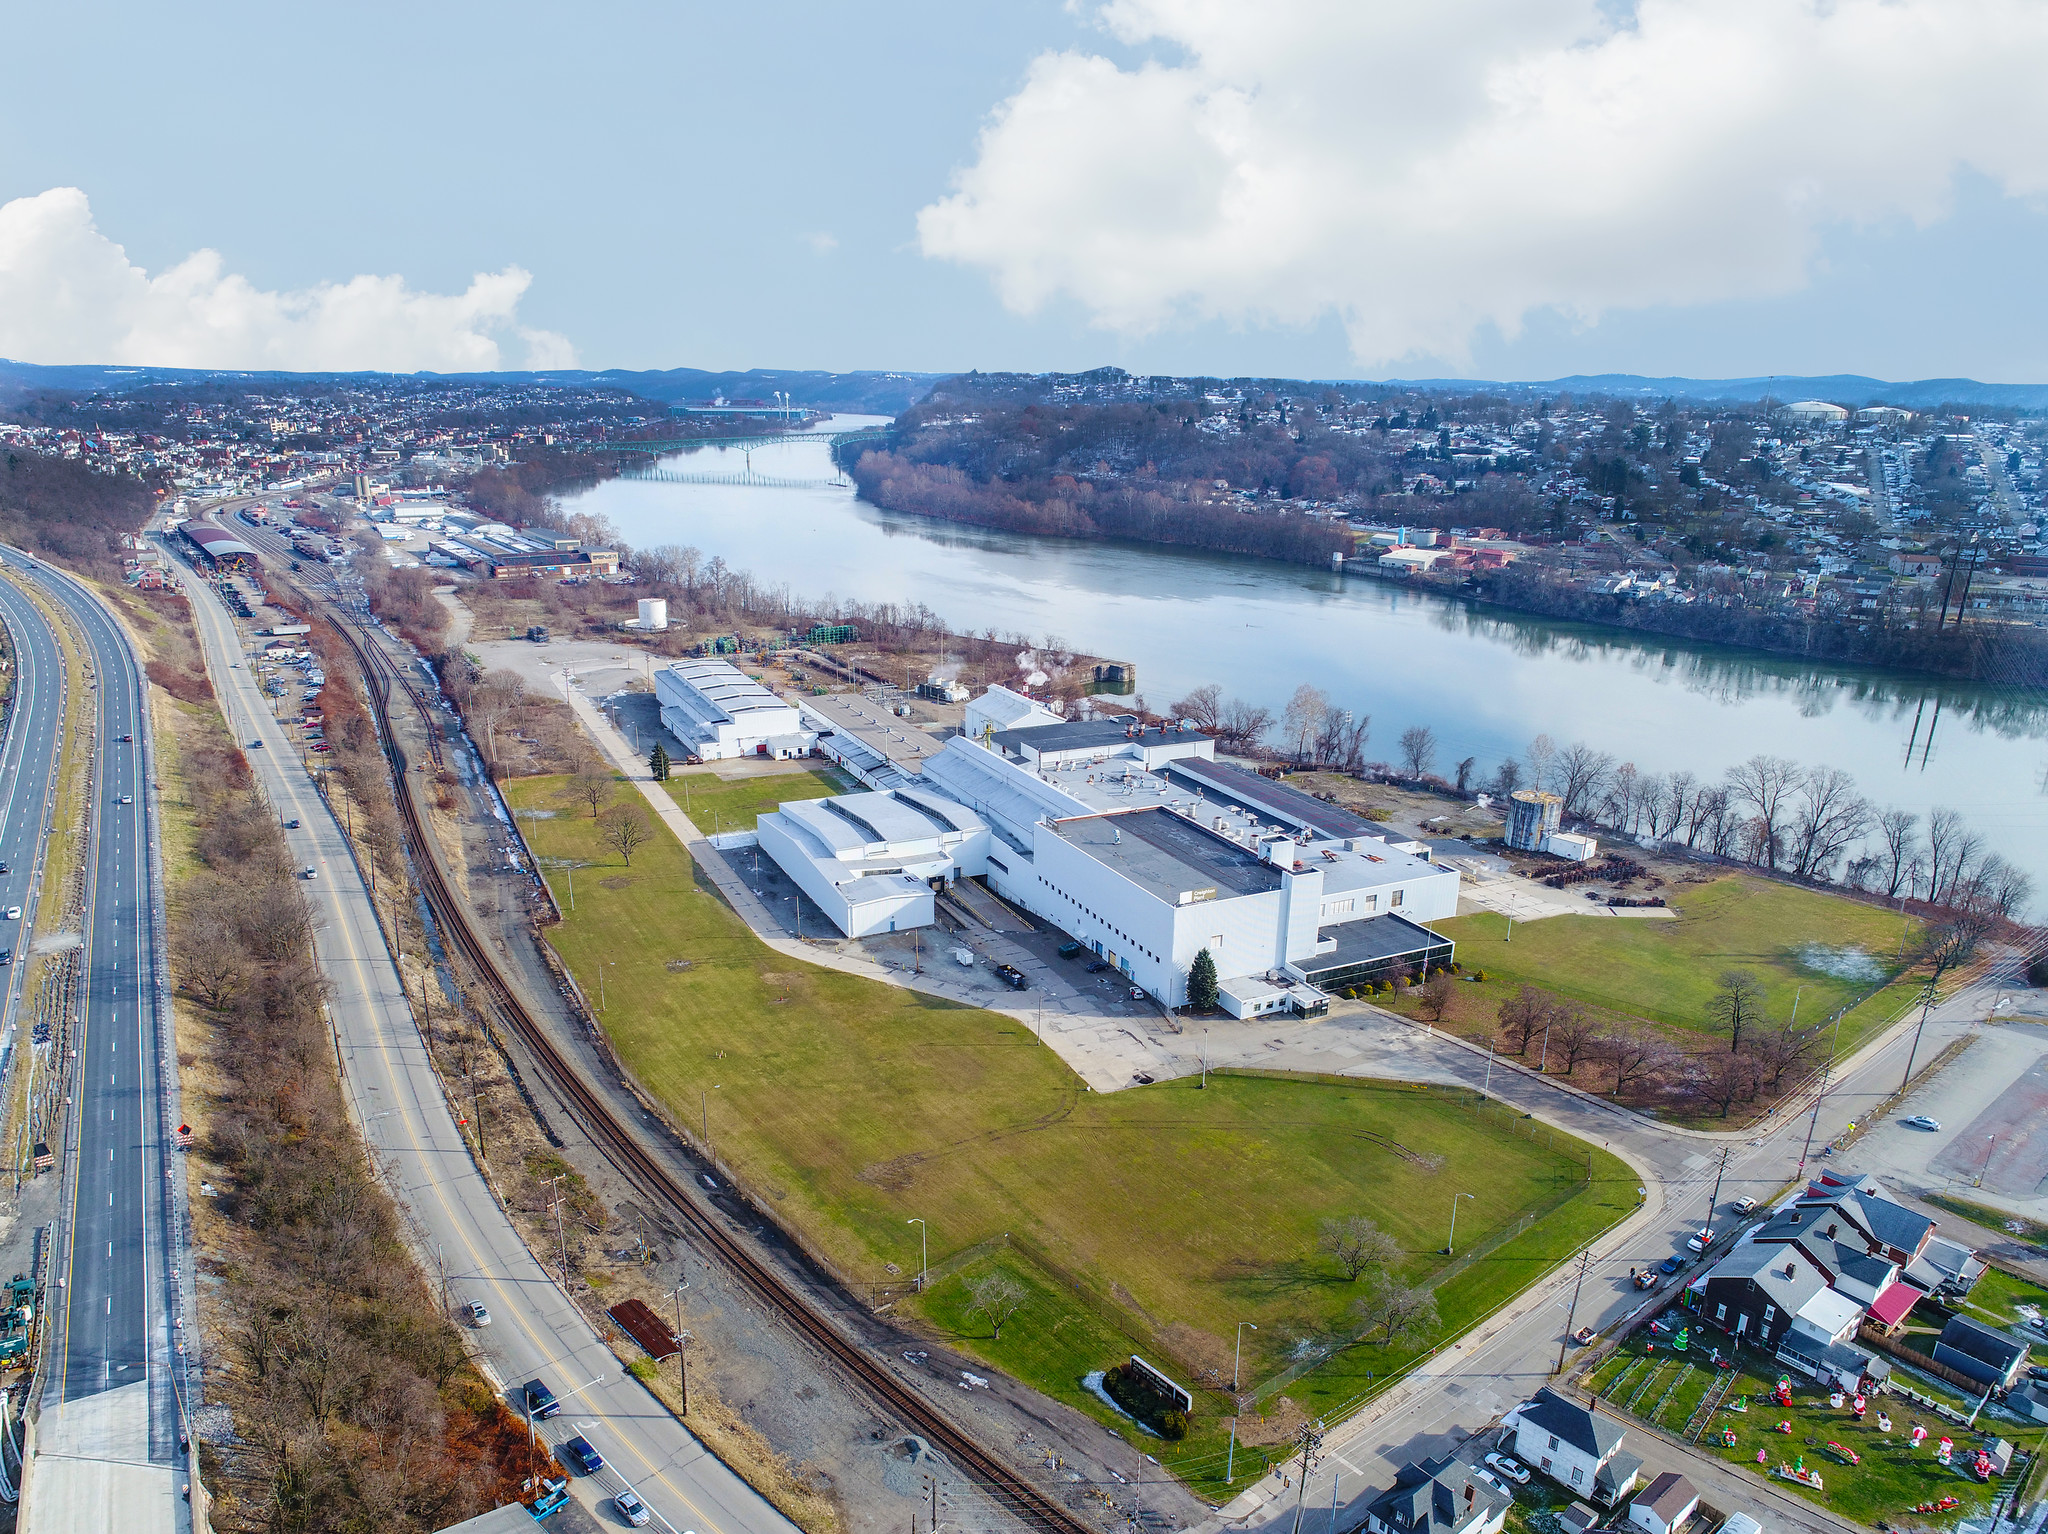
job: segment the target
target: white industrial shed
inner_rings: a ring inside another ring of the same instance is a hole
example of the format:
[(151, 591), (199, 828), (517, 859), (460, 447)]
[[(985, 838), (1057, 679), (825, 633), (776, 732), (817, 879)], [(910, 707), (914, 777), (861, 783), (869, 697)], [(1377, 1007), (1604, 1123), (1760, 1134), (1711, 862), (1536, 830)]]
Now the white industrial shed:
[(933, 889), (985, 871), (990, 832), (985, 822), (965, 806), (924, 788), (905, 788), (789, 802), (758, 818), (756, 834), (760, 846), (847, 936), (859, 937), (929, 925), (935, 918)]
[(808, 755), (817, 735), (805, 727), (798, 709), (723, 660), (701, 659), (677, 662), (656, 673), (656, 691), (662, 723), (693, 754), (707, 761), (748, 756), (761, 756), (786, 759)]

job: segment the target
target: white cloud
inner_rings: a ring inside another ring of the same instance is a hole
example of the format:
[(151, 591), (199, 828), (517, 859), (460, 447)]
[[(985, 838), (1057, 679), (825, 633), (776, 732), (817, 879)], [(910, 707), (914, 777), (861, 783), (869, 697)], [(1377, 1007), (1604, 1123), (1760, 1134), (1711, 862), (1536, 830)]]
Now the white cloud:
[(1045, 53), (982, 131), (976, 161), (917, 220), (924, 254), (987, 269), (1005, 306), (1027, 314), (1062, 296), (1079, 302), (1101, 326), (1135, 335), (1190, 321), (1299, 325), (1337, 314), (1364, 364), (1412, 356), (1461, 357), (1482, 325), (1514, 336), (1529, 313), (1551, 307), (1585, 324), (1611, 309), (1783, 294), (1807, 282), (1823, 230), (1905, 219), (1924, 226), (1946, 215), (1957, 173), (1972, 169), (2016, 197), (2048, 191), (2048, 8), (2029, 0), (1642, 0), (1620, 20), (1601, 0), (1109, 0), (1098, 16), (1112, 36), (1153, 56), (1132, 68), (1083, 52)]
[(812, 231), (801, 236), (804, 243), (818, 256), (828, 255), (837, 249), (839, 242), (835, 235), (825, 231)]
[[(518, 267), (476, 275), (459, 296), (417, 292), (402, 277), (363, 275), (294, 292), (267, 292), (226, 269), (219, 253), (205, 249), (154, 275), (131, 263), (123, 249), (97, 231), (85, 193), (70, 187), (0, 204), (0, 355), (26, 361), (284, 370), (482, 371), (509, 367), (573, 367), (574, 349), (563, 335), (517, 326), (516, 307), (532, 278)], [(524, 353), (508, 361), (499, 337), (523, 342)]]

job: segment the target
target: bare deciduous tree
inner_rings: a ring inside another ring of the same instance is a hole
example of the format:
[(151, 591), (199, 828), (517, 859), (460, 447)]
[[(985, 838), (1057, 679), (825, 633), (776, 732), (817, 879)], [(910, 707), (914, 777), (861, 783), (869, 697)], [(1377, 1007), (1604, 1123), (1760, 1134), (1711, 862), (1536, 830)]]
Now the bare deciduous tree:
[(1678, 1059), (1678, 1052), (1664, 1036), (1652, 1029), (1636, 1025), (1623, 1025), (1604, 1033), (1600, 1047), (1601, 1055), (1614, 1073), (1613, 1095), (1619, 1096), (1631, 1082), (1654, 1076), (1669, 1068)]
[(1917, 814), (1893, 808), (1885, 810), (1878, 818), (1876, 825), (1881, 847), (1876, 859), (1887, 898), (1897, 899), (1902, 891), (1909, 893), (1916, 852)]
[(1028, 1297), (1024, 1289), (1006, 1273), (992, 1272), (968, 1284), (970, 1313), (982, 1315), (991, 1324), (993, 1339), (999, 1340), (1003, 1328)]
[(1760, 830), (1751, 837), (1752, 860), (1775, 869), (1791, 812), (1792, 796), (1805, 776), (1798, 765), (1784, 758), (1760, 753), (1726, 771), (1729, 798), (1735, 806), (1750, 811), (1750, 817), (1761, 823)]
[(633, 853), (650, 839), (652, 833), (645, 812), (636, 804), (619, 804), (606, 809), (598, 820), (599, 831), (606, 844), (619, 854), (626, 865), (630, 866)]
[(1219, 727), (1223, 701), (1220, 687), (1212, 683), (1196, 687), (1186, 696), (1170, 705), (1170, 711), (1175, 717), (1187, 720), (1199, 729), (1213, 734)]
[(1387, 1267), (1401, 1255), (1399, 1246), (1392, 1237), (1378, 1228), (1374, 1222), (1364, 1216), (1354, 1215), (1321, 1221), (1318, 1247), (1333, 1257), (1348, 1279), (1355, 1282), (1367, 1269)]
[(1730, 1051), (1741, 1051), (1744, 1031), (1764, 1022), (1765, 991), (1761, 983), (1753, 973), (1745, 970), (1731, 969), (1720, 974), (1718, 990), (1708, 1004), (1707, 1014), (1710, 1021), (1730, 1034)]
[(1436, 739), (1433, 729), (1427, 726), (1417, 725), (1404, 730), (1400, 738), (1402, 768), (1404, 776), (1413, 779), (1423, 778), (1432, 770), (1436, 753)]
[(615, 786), (612, 774), (601, 770), (582, 770), (571, 779), (567, 792), (571, 798), (586, 805), (592, 818), (596, 818), (613, 797)]
[(1800, 780), (1791, 819), (1790, 840), (1794, 870), (1802, 878), (1825, 879), (1845, 849), (1863, 835), (1870, 823), (1871, 805), (1856, 791), (1854, 780), (1848, 773), (1827, 766), (1805, 771)]
[(1290, 744), (1294, 760), (1299, 763), (1308, 762), (1313, 742), (1323, 728), (1332, 708), (1327, 694), (1309, 684), (1301, 684), (1291, 696), (1282, 714), (1282, 728)]
[(1406, 1285), (1386, 1272), (1373, 1277), (1365, 1295), (1351, 1306), (1352, 1312), (1363, 1324), (1368, 1335), (1375, 1331), (1382, 1331), (1381, 1342), (1388, 1344), (1428, 1334), (1439, 1324), (1435, 1295), (1425, 1287)]
[(1439, 971), (1423, 981), (1418, 993), (1418, 1006), (1422, 1015), (1430, 1022), (1440, 1022), (1455, 991), (1456, 981), (1447, 971)]

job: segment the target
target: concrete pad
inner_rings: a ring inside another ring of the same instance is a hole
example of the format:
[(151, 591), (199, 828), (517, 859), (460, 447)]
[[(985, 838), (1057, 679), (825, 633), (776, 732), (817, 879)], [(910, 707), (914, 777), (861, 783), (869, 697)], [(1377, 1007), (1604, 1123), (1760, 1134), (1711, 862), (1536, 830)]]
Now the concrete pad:
[(2011, 1198), (2030, 1199), (2039, 1196), (2048, 1173), (2048, 1130), (2048, 1059), (2039, 1059), (1947, 1144), (1929, 1164), (1930, 1171), (1960, 1181), (1981, 1180), (1981, 1187)]
[(26, 1534), (129, 1534), (133, 1531), (156, 1530), (168, 1531), (177, 1527), (180, 1473), (172, 1467), (111, 1460), (70, 1458), (42, 1452), (33, 1457), (20, 1502), (18, 1527)]

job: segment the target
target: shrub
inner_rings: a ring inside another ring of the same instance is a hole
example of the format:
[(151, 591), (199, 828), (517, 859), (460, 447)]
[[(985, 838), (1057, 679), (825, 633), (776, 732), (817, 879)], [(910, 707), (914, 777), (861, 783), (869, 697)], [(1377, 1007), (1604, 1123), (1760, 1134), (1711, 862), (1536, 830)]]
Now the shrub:
[(2031, 985), (2039, 987), (2048, 987), (2048, 951), (2030, 960), (2027, 970), (2027, 977)]
[(1169, 1409), (1161, 1414), (1156, 1425), (1163, 1439), (1176, 1442), (1185, 1439), (1188, 1431), (1188, 1417), (1186, 1413), (1177, 1409)]

